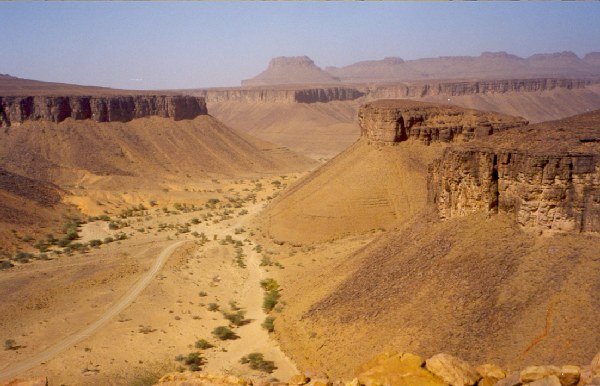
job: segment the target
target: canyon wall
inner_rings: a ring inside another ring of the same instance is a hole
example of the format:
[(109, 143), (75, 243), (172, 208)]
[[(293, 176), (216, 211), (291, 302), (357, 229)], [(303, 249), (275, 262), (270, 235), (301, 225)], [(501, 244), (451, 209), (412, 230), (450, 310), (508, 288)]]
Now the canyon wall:
[(189, 94), (204, 97), (208, 103), (234, 102), (259, 103), (324, 103), (334, 101), (349, 101), (364, 98), (368, 100), (391, 98), (421, 98), (429, 96), (460, 96), (482, 94), (520, 92), (536, 92), (549, 91), (557, 89), (583, 89), (597, 81), (589, 79), (569, 79), (539, 78), (537, 79), (516, 79), (473, 81), (418, 81), (398, 83), (374, 84), (361, 84), (342, 86), (318, 86), (314, 87), (288, 86), (220, 88), (196, 90), (178, 90)]
[(137, 118), (155, 115), (176, 120), (192, 119), (198, 116), (207, 114), (206, 102), (203, 98), (188, 96), (153, 96), (140, 95), (136, 96), (23, 96), (0, 97), (0, 127), (18, 124), (31, 120), (40, 120), (56, 122), (61, 122), (68, 118), (79, 120), (92, 119), (99, 122), (109, 122), (113, 121), (124, 122)]
[(557, 121), (533, 125), (525, 129), (518, 129), (492, 136), (488, 141), (476, 141), (465, 146), (459, 146), (446, 149), (442, 157), (434, 162), (430, 168), (428, 182), (429, 201), (435, 205), (441, 218), (461, 217), (476, 212), (495, 213), (499, 211), (513, 214), (520, 225), (530, 229), (566, 232), (600, 232), (600, 110)]
[(426, 144), (433, 142), (444, 142), (465, 141), (503, 131), (512, 128), (527, 125), (526, 120), (496, 113), (490, 113), (447, 105), (442, 105), (406, 100), (380, 100), (363, 105), (359, 110), (358, 118), (361, 129), (361, 136), (372, 142), (392, 144), (408, 140), (418, 140)]

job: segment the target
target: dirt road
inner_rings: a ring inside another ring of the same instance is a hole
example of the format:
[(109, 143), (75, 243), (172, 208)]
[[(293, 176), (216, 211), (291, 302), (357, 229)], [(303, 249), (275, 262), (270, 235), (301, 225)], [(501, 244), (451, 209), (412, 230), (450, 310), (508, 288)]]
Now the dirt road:
[(150, 283), (155, 276), (161, 269), (173, 252), (186, 241), (178, 241), (168, 246), (160, 253), (151, 269), (116, 303), (95, 321), (82, 330), (66, 338), (52, 346), (28, 359), (10, 366), (10, 368), (5, 368), (0, 371), (0, 382), (5, 381), (22, 373), (38, 365), (51, 359), (62, 351), (88, 337), (111, 319), (127, 308)]

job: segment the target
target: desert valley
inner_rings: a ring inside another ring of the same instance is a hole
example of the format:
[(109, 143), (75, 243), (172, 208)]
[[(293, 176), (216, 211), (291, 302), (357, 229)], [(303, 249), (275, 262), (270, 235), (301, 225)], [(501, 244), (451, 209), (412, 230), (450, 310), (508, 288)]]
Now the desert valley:
[(571, 52), (547, 53), (521, 57), (504, 52), (485, 52), (477, 56), (448, 56), (410, 60), (395, 57), (321, 68), (309, 56), (275, 56), (264, 71), (234, 87), (180, 88), (135, 90), (50, 82), (0, 74), (0, 341), (0, 385), (336, 385), (569, 386), (600, 385), (600, 51), (578, 56)]

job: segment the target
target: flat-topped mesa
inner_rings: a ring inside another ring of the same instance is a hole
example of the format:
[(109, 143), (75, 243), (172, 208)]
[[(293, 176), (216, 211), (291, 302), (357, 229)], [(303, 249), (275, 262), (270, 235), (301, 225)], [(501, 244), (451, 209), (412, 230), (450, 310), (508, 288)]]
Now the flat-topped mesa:
[(126, 122), (136, 118), (152, 116), (158, 116), (177, 120), (192, 119), (198, 116), (208, 114), (204, 98), (188, 96), (133, 95), (131, 96), (22, 96), (0, 97), (0, 127), (18, 124), (31, 120), (39, 120), (55, 122), (61, 122), (68, 118), (79, 120), (92, 119), (98, 122), (109, 122), (113, 121)]
[(366, 94), (354, 87), (335, 86), (325, 87), (296, 87), (280, 88), (274, 87), (270, 88), (256, 87), (252, 87), (221, 89), (208, 89), (195, 92), (194, 95), (199, 95), (205, 98), (208, 103), (235, 102), (256, 103), (325, 103), (335, 101), (348, 101), (358, 99)]
[(392, 144), (412, 139), (418, 140), (427, 145), (433, 142), (444, 142), (465, 141), (503, 131), (512, 128), (524, 126), (528, 124), (526, 120), (497, 113), (484, 112), (447, 105), (443, 105), (407, 100), (380, 100), (363, 105), (359, 110), (358, 118), (361, 129), (361, 137), (366, 138), (369, 142), (385, 144)]
[(442, 158), (435, 161), (429, 170), (428, 185), (429, 201), (435, 205), (441, 218), (459, 217), (478, 212), (489, 213), (504, 212), (513, 214), (521, 226), (539, 231), (580, 232), (600, 232), (600, 110), (560, 120), (532, 125), (525, 128), (519, 128), (495, 135), (484, 141), (480, 140), (446, 149)]

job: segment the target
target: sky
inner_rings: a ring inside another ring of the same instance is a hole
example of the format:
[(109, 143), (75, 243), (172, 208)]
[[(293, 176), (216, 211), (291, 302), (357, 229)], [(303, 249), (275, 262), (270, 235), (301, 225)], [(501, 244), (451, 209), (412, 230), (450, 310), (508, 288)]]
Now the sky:
[(239, 86), (242, 79), (248, 79), (263, 71), (272, 57), (308, 55), (319, 67), (348, 65), (360, 61), (395, 56), (408, 60), (429, 57), (463, 55), (476, 56), (485, 51), (503, 51), (523, 57), (538, 53), (572, 51), (581, 57), (590, 52), (600, 50), (600, 2), (298, 2), (276, 2), (0, 2), (0, 73), (29, 79), (130, 89), (161, 89)]

